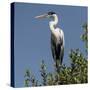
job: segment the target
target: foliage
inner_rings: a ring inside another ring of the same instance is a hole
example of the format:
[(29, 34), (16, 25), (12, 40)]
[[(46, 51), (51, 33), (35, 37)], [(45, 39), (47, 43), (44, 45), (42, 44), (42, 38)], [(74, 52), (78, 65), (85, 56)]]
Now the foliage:
[(84, 32), (81, 36), (81, 40), (85, 43), (85, 48), (87, 53), (88, 49), (88, 26), (86, 22), (82, 27), (83, 27)]
[(24, 84), (26, 87), (33, 86), (39, 86), (38, 83), (39, 82), (35, 79), (34, 75), (32, 75), (30, 71), (27, 69), (24, 77), (25, 79)]
[(47, 85), (47, 77), (46, 66), (44, 62), (44, 60), (42, 60), (41, 67), (41, 71), (40, 69), (42, 79), (43, 81), (42, 80), (42, 85), (45, 85), (43, 86)]
[[(43, 86), (50, 85), (57, 85), (72, 84), (76, 84), (87, 83), (88, 81), (88, 63), (87, 56), (83, 55), (85, 54), (81, 52), (80, 49), (71, 49), (69, 54), (70, 62), (71, 60), (70, 66), (67, 66), (64, 64), (61, 66), (59, 71), (58, 73), (55, 68), (55, 73), (54, 71), (53, 73), (51, 72), (47, 72), (47, 70), (44, 60), (42, 60), (42, 62), (40, 66), (40, 70), (41, 78), (42, 79), (39, 83), (39, 81), (35, 79), (34, 75), (32, 75), (32, 73), (28, 70), (27, 69), (24, 78), (25, 76), (25, 85), (26, 87), (33, 86), (41, 86), (45, 85)], [(81, 36), (81, 40), (85, 43), (85, 49), (87, 53), (88, 49), (88, 33), (87, 24), (84, 24), (83, 26), (84, 32)]]

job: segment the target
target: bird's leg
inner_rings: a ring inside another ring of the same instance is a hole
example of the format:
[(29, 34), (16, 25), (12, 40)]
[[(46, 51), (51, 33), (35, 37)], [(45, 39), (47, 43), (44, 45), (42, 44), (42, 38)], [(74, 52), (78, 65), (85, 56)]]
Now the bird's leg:
[(56, 60), (55, 65), (56, 70), (59, 74), (60, 70), (60, 65), (61, 67), (59, 60)]
[(55, 65), (56, 77), (56, 81), (58, 86), (60, 75), (60, 64), (59, 60), (56, 60)]

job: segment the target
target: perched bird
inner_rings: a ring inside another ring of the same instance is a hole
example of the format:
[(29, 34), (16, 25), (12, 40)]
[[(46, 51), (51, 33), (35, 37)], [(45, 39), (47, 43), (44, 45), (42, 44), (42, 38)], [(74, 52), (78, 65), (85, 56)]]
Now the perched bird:
[(50, 20), (49, 25), (51, 33), (51, 46), (52, 54), (55, 64), (55, 66), (58, 73), (60, 71), (60, 67), (62, 64), (64, 53), (64, 41), (65, 43), (64, 38), (64, 34), (63, 30), (57, 27), (58, 21), (58, 17), (56, 13), (52, 11), (50, 12), (49, 12), (45, 14), (34, 17), (36, 18), (40, 18), (38, 19), (47, 18), (51, 18), (51, 22)]

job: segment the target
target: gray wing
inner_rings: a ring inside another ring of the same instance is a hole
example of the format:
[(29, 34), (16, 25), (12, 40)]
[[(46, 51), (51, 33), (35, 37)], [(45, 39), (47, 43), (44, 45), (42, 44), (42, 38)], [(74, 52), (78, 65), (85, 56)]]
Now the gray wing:
[(60, 42), (57, 44), (56, 45), (55, 37), (52, 33), (51, 35), (51, 47), (53, 59), (56, 61), (56, 60), (60, 60), (60, 64), (62, 64), (64, 53), (64, 47), (63, 42), (63, 38), (60, 37)]
[(61, 49), (60, 58), (61, 60), (60, 62), (62, 65), (64, 53), (64, 44), (65, 46), (64, 34), (63, 30), (59, 30), (61, 35), (61, 42), (60, 40), (61, 44)]
[(51, 34), (51, 48), (53, 59), (56, 60), (55, 50), (56, 48), (55, 40), (53, 34)]

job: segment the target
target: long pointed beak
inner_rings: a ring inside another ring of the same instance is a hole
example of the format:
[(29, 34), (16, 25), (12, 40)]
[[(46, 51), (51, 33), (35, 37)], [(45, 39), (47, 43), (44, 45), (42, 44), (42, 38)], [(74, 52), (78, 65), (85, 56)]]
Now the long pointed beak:
[(44, 14), (42, 15), (37, 16), (34, 18), (38, 19), (39, 18), (40, 19), (45, 18), (49, 15), (48, 14)]

